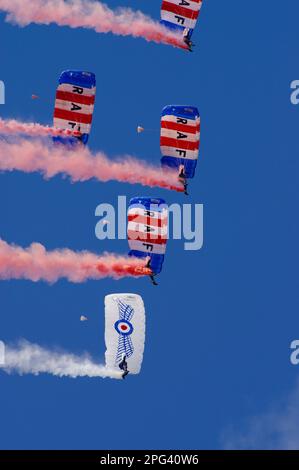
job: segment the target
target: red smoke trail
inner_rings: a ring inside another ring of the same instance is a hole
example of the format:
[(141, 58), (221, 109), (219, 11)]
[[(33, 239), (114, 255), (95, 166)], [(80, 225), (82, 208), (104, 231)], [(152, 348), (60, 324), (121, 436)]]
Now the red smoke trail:
[(160, 187), (181, 192), (184, 190), (178, 182), (177, 171), (172, 171), (162, 172), (161, 168), (152, 166), (146, 163), (129, 156), (122, 157), (115, 160), (108, 159), (106, 155), (100, 152), (92, 154), (87, 147), (79, 145), (73, 149), (67, 148), (63, 145), (48, 145), (40, 140), (36, 140), (32, 141), (23, 139), (12, 142), (0, 141), (0, 171), (8, 171), (19, 170), (27, 173), (38, 172), (42, 174), (47, 178), (51, 178), (58, 174), (69, 176), (73, 182), (86, 181), (94, 178), (100, 181), (105, 182), (113, 180), (133, 184), (138, 183), (145, 186), (156, 187)]
[(75, 132), (68, 130), (60, 129), (43, 125), (36, 123), (26, 123), (11, 119), (9, 120), (4, 120), (0, 118), (0, 134), (11, 135), (22, 134), (31, 136), (35, 137), (54, 136), (81, 136), (80, 132)]
[(123, 277), (134, 277), (151, 274), (151, 270), (144, 267), (144, 260), (105, 253), (99, 256), (95, 254), (86, 251), (80, 252), (75, 252), (68, 249), (55, 250), (47, 252), (44, 246), (38, 243), (34, 243), (29, 247), (25, 249), (14, 245), (10, 245), (4, 241), (0, 239), (0, 279), (4, 280), (17, 279), (27, 279), (35, 282), (43, 280), (52, 283), (64, 278), (71, 282), (80, 283), (89, 279), (98, 280), (109, 277), (115, 279), (119, 279)]
[(164, 27), (139, 11), (134, 11), (128, 8), (117, 8), (114, 12), (106, 4), (96, 1), (84, 0), (0, 0), (0, 11), (6, 12), (8, 21), (16, 23), (21, 26), (25, 26), (32, 23), (49, 25), (47, 24), (54, 23), (60, 26), (68, 26), (72, 28), (79, 28), (79, 27), (91, 29), (99, 33), (106, 33), (111, 32), (117, 35), (139, 37), (159, 43), (163, 43), (186, 49), (185, 45), (180, 34), (169, 31)]

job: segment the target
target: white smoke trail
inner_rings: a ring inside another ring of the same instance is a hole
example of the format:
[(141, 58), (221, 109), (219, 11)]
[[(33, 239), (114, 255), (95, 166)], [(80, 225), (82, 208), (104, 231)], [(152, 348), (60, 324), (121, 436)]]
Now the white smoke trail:
[(122, 375), (121, 371), (109, 369), (102, 365), (95, 363), (87, 353), (81, 356), (77, 356), (69, 353), (48, 350), (38, 345), (23, 340), (15, 346), (5, 346), (5, 358), (2, 370), (9, 374), (13, 373), (38, 375), (42, 373), (48, 374), (59, 377), (71, 377), (69, 378), (83, 377), (98, 378), (96, 377), (106, 378), (121, 379)]

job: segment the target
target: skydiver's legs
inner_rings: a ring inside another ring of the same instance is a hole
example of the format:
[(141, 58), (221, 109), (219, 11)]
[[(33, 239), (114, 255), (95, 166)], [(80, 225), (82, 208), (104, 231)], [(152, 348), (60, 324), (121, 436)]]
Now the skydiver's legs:
[[(153, 274), (149, 275), (150, 278), (153, 285), (158, 285)], [(149, 259), (146, 266), (147, 268), (151, 269), (151, 258), (149, 258)]]
[(188, 46), (188, 50), (191, 52), (192, 52), (192, 48), (193, 44), (192, 41), (187, 38), (184, 38), (184, 41), (187, 46)]

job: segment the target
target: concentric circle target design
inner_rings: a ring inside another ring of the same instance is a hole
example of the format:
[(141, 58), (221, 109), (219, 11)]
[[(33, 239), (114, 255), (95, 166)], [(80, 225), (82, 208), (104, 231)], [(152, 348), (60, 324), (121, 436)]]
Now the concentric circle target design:
[(127, 336), (132, 334), (134, 330), (133, 326), (129, 321), (122, 319), (120, 320), (118, 320), (114, 325), (114, 326), (116, 330), (120, 335)]

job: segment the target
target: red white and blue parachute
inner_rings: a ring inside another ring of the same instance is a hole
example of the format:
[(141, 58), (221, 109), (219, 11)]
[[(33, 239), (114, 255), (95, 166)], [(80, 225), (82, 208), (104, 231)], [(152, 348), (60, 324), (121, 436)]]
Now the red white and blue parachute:
[(181, 30), (183, 34), (184, 30), (188, 30), (188, 36), (190, 40), (194, 29), (196, 25), (199, 14), (202, 4), (202, 0), (163, 0), (161, 10), (161, 23), (165, 25), (168, 28), (174, 30)]
[(127, 229), (128, 241), (130, 249), (129, 256), (134, 256), (140, 258), (144, 258), (149, 267), (154, 275), (161, 273), (165, 253), (168, 234), (168, 207), (163, 199), (159, 199), (144, 197), (137, 197), (130, 200), (128, 212), (128, 227)]
[(200, 139), (200, 116), (197, 108), (192, 106), (183, 106), (169, 105), (162, 110), (161, 125), (160, 145), (162, 156), (161, 161), (162, 167), (177, 168), (179, 173), (183, 173), (185, 178), (189, 179), (194, 177), (196, 167), (199, 153)]
[(96, 78), (94, 73), (81, 71), (64, 71), (60, 76), (56, 95), (53, 126), (57, 128), (73, 132), (75, 136), (65, 137), (55, 137), (54, 140), (67, 144), (77, 144), (79, 139), (85, 145), (87, 144), (91, 128), (94, 109), (96, 89)]

